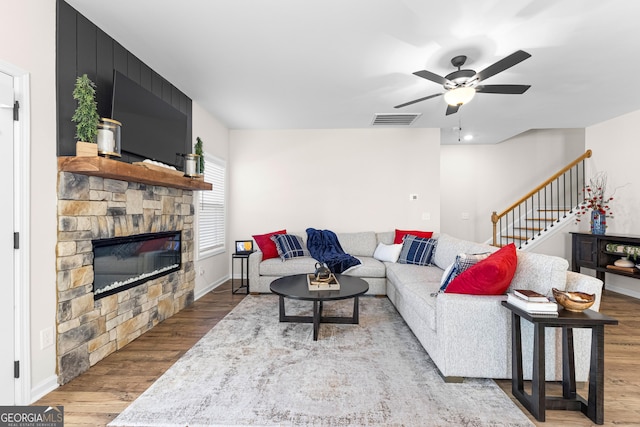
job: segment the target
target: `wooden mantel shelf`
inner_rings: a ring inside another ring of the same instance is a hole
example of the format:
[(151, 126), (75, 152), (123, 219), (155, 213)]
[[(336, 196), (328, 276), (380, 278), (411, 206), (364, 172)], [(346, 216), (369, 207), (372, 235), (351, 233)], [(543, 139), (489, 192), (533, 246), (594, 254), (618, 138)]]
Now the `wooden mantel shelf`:
[(67, 157), (63, 156), (58, 158), (58, 170), (64, 172), (70, 172), (79, 174), (132, 182), (169, 187), (187, 190), (212, 190), (212, 185), (203, 181), (182, 176), (175, 173), (175, 171), (166, 171), (148, 168), (143, 165), (131, 164), (102, 157), (97, 156), (93, 157), (77, 157), (73, 156)]

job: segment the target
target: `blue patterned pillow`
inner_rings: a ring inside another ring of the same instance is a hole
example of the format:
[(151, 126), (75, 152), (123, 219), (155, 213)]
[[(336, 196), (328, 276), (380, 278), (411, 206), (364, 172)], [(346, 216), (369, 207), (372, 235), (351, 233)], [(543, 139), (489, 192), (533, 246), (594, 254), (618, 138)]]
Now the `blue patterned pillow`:
[(421, 238), (407, 234), (404, 238), (402, 249), (397, 263), (407, 264), (424, 265), (422, 266), (430, 265), (433, 254), (437, 244), (437, 240), (429, 238)]
[(489, 257), (490, 253), (486, 252), (487, 253), (468, 254), (463, 253), (456, 256), (455, 262), (446, 269), (442, 277), (440, 291), (444, 291), (451, 282), (461, 273), (477, 263)]
[(278, 234), (271, 236), (271, 240), (275, 243), (277, 251), (283, 261), (297, 257), (303, 257), (310, 256), (309, 252), (306, 249), (301, 237), (295, 235), (285, 234)]

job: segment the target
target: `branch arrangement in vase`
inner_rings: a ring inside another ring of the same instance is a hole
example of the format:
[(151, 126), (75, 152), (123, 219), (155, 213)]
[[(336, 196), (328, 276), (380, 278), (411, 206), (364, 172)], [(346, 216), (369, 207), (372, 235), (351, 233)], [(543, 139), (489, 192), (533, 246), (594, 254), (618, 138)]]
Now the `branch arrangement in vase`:
[(583, 190), (584, 196), (584, 201), (581, 202), (576, 213), (576, 221), (580, 223), (580, 217), (585, 216), (590, 217), (591, 211), (596, 211), (610, 218), (613, 218), (613, 213), (610, 208), (609, 203), (613, 200), (613, 196), (607, 197), (606, 194), (607, 176), (606, 172), (600, 172), (589, 180), (589, 184), (586, 185)]

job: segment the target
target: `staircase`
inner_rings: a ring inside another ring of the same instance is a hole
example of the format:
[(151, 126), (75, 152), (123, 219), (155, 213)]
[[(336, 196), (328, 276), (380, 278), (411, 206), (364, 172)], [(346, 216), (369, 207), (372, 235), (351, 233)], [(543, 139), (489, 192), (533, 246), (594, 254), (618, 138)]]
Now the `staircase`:
[(499, 214), (494, 211), (492, 215), (493, 230), (492, 245), (501, 247), (513, 243), (520, 249), (525, 249), (531, 246), (534, 242), (542, 240), (546, 236), (573, 220), (576, 208), (583, 200), (582, 192), (585, 185), (585, 160), (593, 155), (590, 149), (559, 171)]

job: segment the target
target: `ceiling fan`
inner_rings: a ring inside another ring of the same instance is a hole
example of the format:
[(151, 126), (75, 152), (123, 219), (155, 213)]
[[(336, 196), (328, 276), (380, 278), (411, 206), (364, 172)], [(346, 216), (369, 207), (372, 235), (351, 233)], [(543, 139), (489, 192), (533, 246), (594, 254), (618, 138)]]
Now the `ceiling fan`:
[(443, 85), (445, 92), (431, 95), (395, 106), (395, 108), (401, 108), (416, 103), (443, 95), (448, 104), (446, 115), (455, 114), (460, 106), (470, 101), (476, 93), (511, 94), (522, 94), (529, 89), (531, 85), (515, 85), (511, 84), (489, 85), (483, 85), (479, 83), (523, 61), (532, 55), (522, 50), (519, 50), (500, 60), (477, 73), (470, 69), (461, 69), (468, 58), (462, 54), (451, 59), (451, 64), (458, 69), (443, 77), (426, 70), (417, 71), (412, 74)]

